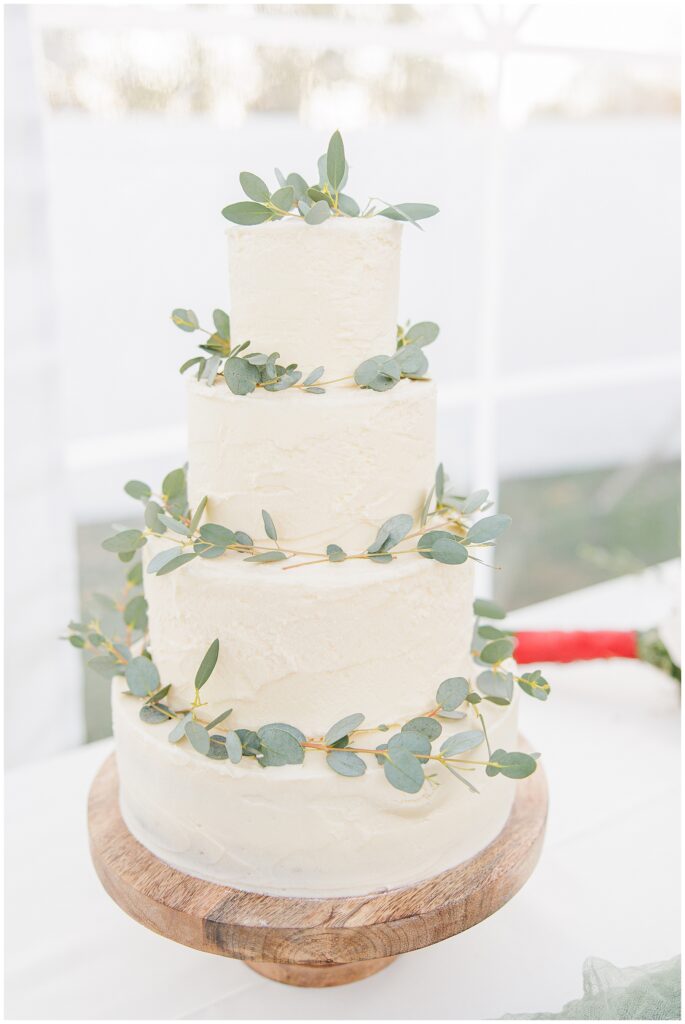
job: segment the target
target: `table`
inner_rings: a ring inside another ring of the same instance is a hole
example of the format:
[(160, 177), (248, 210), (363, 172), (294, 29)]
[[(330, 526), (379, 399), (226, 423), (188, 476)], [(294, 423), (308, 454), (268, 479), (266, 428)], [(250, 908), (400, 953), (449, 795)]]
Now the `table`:
[[(586, 955), (602, 956), (622, 966), (670, 958), (680, 951), (679, 689), (653, 667), (630, 661), (548, 667), (554, 693), (546, 705), (525, 698), (521, 703), (522, 730), (542, 752), (552, 794), (548, 836), (539, 867), (522, 891), (502, 911), (466, 933), (403, 957), (385, 971), (353, 986), (335, 990), (294, 989), (265, 980), (237, 962), (181, 947), (132, 922), (103, 892), (89, 860), (85, 808), (90, 781), (112, 746), (108, 739), (9, 773), (6, 788), (6, 961), (6, 1017), (12, 1019), (389, 1019), (495, 1019), (506, 1013), (554, 1010), (581, 993), (581, 967)], [(528, 608), (511, 615), (511, 624), (521, 628), (649, 628), (670, 612), (678, 583), (678, 564), (672, 562)]]

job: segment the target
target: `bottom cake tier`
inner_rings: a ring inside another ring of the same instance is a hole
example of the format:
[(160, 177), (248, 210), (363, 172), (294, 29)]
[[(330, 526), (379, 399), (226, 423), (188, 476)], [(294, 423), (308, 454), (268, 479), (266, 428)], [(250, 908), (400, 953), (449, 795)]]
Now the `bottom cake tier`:
[[(517, 783), (500, 775), (490, 779), (481, 767), (467, 775), (479, 793), (474, 793), (439, 764), (427, 771), (427, 780), (419, 792), (411, 795), (390, 786), (374, 756), (366, 757), (367, 771), (362, 777), (339, 776), (328, 767), (323, 752), (308, 751), (303, 764), (263, 768), (252, 758), (245, 758), (237, 765), (200, 756), (188, 745), (167, 742), (173, 723), (150, 726), (139, 719), (139, 702), (126, 695), (123, 681), (113, 680), (113, 717), (120, 783), (120, 801), (123, 818), (134, 837), (160, 859), (187, 874), (233, 888), (279, 895), (313, 897), (359, 895), (413, 884), (455, 866), (477, 854), (501, 831), (511, 810)], [(491, 748), (515, 749), (517, 740), (517, 699), (507, 706), (488, 705), (487, 724)], [(458, 722), (443, 722), (443, 736), (476, 727), (472, 714)], [(388, 738), (381, 732), (364, 735), (364, 744), (374, 748)], [(470, 761), (487, 760), (483, 745), (465, 755)]]

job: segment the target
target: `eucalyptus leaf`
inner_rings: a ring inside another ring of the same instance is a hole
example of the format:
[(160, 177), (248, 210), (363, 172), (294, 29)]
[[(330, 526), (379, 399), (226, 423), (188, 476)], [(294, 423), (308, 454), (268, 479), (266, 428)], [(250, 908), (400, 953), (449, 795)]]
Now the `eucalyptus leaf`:
[(199, 325), (196, 314), (191, 309), (185, 309), (179, 308), (172, 311), (171, 317), (174, 324), (184, 331), (190, 333), (198, 329)]
[(326, 170), (328, 182), (336, 192), (339, 190), (345, 174), (345, 168), (346, 164), (344, 147), (341, 135), (339, 131), (335, 131), (330, 139), (327, 152)]
[(149, 695), (146, 701), (147, 704), (159, 703), (161, 701), (167, 696), (171, 689), (171, 684), (167, 684), (167, 685)]
[(507, 613), (497, 604), (489, 599), (477, 598), (473, 604), (473, 611), (476, 616), (492, 619), (504, 619)]
[(388, 356), (376, 356), (366, 360), (355, 370), (354, 379), (358, 386), (381, 392), (391, 389), (401, 379), (401, 370), (395, 360)]
[(421, 788), (425, 780), (423, 769), (417, 758), (408, 750), (402, 746), (395, 749), (394, 753), (383, 760), (383, 768), (386, 779), (394, 788), (410, 794), (417, 793)]
[(352, 217), (358, 217), (361, 211), (358, 203), (351, 197), (343, 193), (339, 193), (338, 198), (338, 208), (346, 215)]
[(140, 719), (147, 724), (159, 724), (163, 722), (167, 722), (174, 716), (164, 710), (164, 706), (159, 706), (152, 704), (145, 704), (140, 708), (139, 715)]
[(233, 394), (240, 396), (247, 395), (254, 391), (260, 379), (259, 369), (242, 357), (230, 356), (224, 364), (224, 378), (227, 385)]
[(392, 517), (382, 524), (373, 543), (367, 549), (370, 554), (388, 550), (394, 547), (405, 538), (412, 528), (413, 520), (412, 516), (408, 514), (399, 514)]
[(232, 713), (232, 709), (228, 709), (220, 714), (207, 724), (206, 728), (208, 732), (215, 728), (222, 722), (226, 720)]
[(142, 697), (154, 692), (159, 686), (160, 679), (158, 670), (154, 664), (149, 658), (142, 656), (137, 656), (130, 661), (126, 667), (125, 675), (128, 687), (136, 696)]
[(447, 537), (439, 538), (431, 545), (431, 555), (434, 560), (444, 564), (462, 564), (468, 559), (468, 553), (466, 549), (454, 536), (448, 535)]
[(210, 543), (219, 547), (225, 548), (233, 544), (238, 543), (236, 535), (233, 531), (221, 525), (210, 523), (200, 527), (199, 533), (201, 538)]
[(115, 553), (126, 553), (133, 552), (146, 544), (146, 539), (140, 530), (133, 529), (122, 531), (114, 536), (106, 539), (102, 543), (103, 549)]
[(259, 729), (257, 733), (260, 741), (261, 761), (265, 766), (277, 766), (289, 764), (301, 764), (304, 758), (304, 751), (297, 739), (287, 730), (278, 725), (268, 725)]
[(496, 664), (512, 656), (514, 648), (514, 641), (510, 638), (502, 638), (487, 643), (479, 653), (479, 659), (486, 664)]
[(294, 172), (287, 175), (287, 179), (280, 184), (289, 186), (293, 189), (295, 200), (298, 202), (306, 197), (308, 187), (307, 183), (302, 176)]
[(182, 550), (178, 545), (159, 552), (152, 558), (148, 564), (147, 569), (148, 573), (156, 574), (163, 568), (173, 561), (183, 556), (179, 554)]
[(262, 509), (261, 512), (265, 530), (267, 537), (275, 542), (277, 541), (277, 532), (271, 516), (266, 510)]
[(502, 706), (510, 704), (513, 696), (513, 674), (487, 670), (477, 675), (476, 684), (481, 693), (491, 702)]
[(236, 729), (235, 732), (241, 743), (244, 756), (255, 756), (259, 751), (260, 745), (260, 741), (257, 733), (249, 729)]
[(495, 539), (499, 536), (508, 528), (511, 523), (511, 516), (504, 514), (496, 514), (498, 515), (489, 516), (479, 520), (470, 527), (465, 539), (465, 543), (472, 544), (478, 544), (487, 543)]
[(314, 203), (305, 215), (304, 219), (307, 224), (312, 225), (316, 225), (322, 223), (330, 217), (330, 207), (326, 201), (321, 200)]
[(230, 316), (224, 311), (218, 308), (213, 311), (213, 323), (220, 338), (226, 342), (230, 342)]
[(469, 692), (469, 685), (466, 679), (462, 677), (452, 677), (443, 681), (438, 688), (436, 695), (436, 702), (442, 709), (448, 712), (455, 711), (466, 699)]
[(134, 587), (142, 585), (142, 562), (138, 562), (131, 567), (127, 573), (126, 577), (129, 584)]
[(431, 741), (428, 736), (421, 732), (413, 730), (407, 730), (395, 735), (389, 740), (388, 747), (388, 752), (391, 759), (398, 750), (407, 750), (418, 758), (421, 763), (425, 763), (431, 751)]
[(210, 748), (210, 736), (204, 727), (191, 719), (185, 723), (185, 735), (195, 750), (202, 755), (207, 756)]
[(224, 736), (220, 734), (210, 735), (210, 742), (209, 749), (206, 756), (212, 759), (219, 760), (227, 760), (229, 756)]
[(331, 745), (345, 736), (347, 736), (358, 728), (364, 720), (364, 715), (359, 713), (349, 715), (338, 721), (328, 729), (324, 737), (324, 744)]
[(110, 655), (99, 655), (88, 660), (87, 664), (88, 668), (107, 680), (111, 680), (114, 676), (123, 674), (125, 666), (118, 662), (117, 659)]
[(209, 387), (215, 383), (216, 378), (222, 358), (220, 354), (216, 354), (207, 360), (200, 375), (201, 379), (205, 380)]
[(394, 360), (399, 366), (403, 377), (407, 377), (413, 379), (420, 379), (424, 377), (428, 369), (428, 361), (421, 348), (413, 344), (409, 344), (399, 349), (394, 356)]
[(467, 787), (471, 792), (478, 794), (479, 790), (473, 785), (470, 782), (462, 773), (455, 769), (454, 765), (446, 763), (444, 766), (447, 770)]
[(150, 498), (152, 492), (149, 485), (141, 481), (135, 480), (130, 480), (125, 484), (124, 489), (127, 494), (135, 499), (141, 500), (145, 501)]
[(454, 539), (454, 535), (442, 530), (432, 530), (425, 533), (418, 539), (417, 548), (419, 554), (426, 558), (431, 559), (434, 557), (432, 551), (435, 543), (442, 540), (449, 542)]
[(533, 773), (537, 766), (536, 759), (531, 755), (520, 752), (507, 752), (500, 748), (493, 752), (489, 759), (491, 763), (486, 767), (486, 774), (491, 777), (501, 774), (510, 779), (524, 779)]
[(345, 750), (335, 750), (328, 753), (326, 759), (328, 766), (339, 775), (350, 777), (358, 777), (364, 774), (366, 770), (366, 765), (363, 759), (357, 754), (351, 751)]
[(389, 205), (384, 209), (379, 211), (377, 215), (386, 217), (390, 219), (415, 223), (420, 220), (428, 218), (435, 215), (439, 212), (439, 208), (431, 204), (413, 203), (399, 203), (401, 204)]
[(322, 191), (320, 188), (310, 187), (307, 191), (307, 199), (311, 201), (311, 203), (325, 202), (331, 210), (333, 207), (333, 198), (327, 193)]
[(482, 489), (476, 491), (469, 495), (463, 504), (461, 511), (467, 515), (477, 511), (484, 503), (488, 499), (488, 489)]
[(303, 387), (308, 387), (313, 384), (320, 379), (324, 372), (324, 366), (318, 366), (308, 374), (306, 378), (302, 381)]
[(192, 714), (188, 713), (182, 718), (176, 721), (174, 726), (169, 733), (167, 738), (170, 743), (175, 743), (180, 741), (185, 735), (185, 728), (187, 723), (192, 720)]
[(444, 495), (445, 479), (445, 473), (443, 464), (441, 462), (436, 469), (435, 484), (435, 492), (438, 504), (442, 503)]
[(422, 529), (425, 526), (430, 512), (431, 505), (435, 491), (434, 484), (429, 491), (423, 506), (420, 518), (420, 525)]
[(182, 374), (192, 367), (198, 364), (206, 362), (202, 356), (195, 356), (187, 360), (181, 365), (179, 369), (179, 373)]
[(174, 498), (179, 497), (185, 494), (186, 486), (186, 474), (184, 468), (177, 468), (168, 473), (165, 477), (162, 484), (162, 491), (166, 498)]
[(260, 204), (268, 202), (270, 198), (270, 192), (264, 181), (256, 175), (250, 172), (242, 171), (239, 176), (241, 186), (248, 198)]
[(227, 206), (222, 210), (222, 214), (227, 220), (240, 225), (256, 225), (271, 220), (273, 216), (271, 211), (266, 207), (256, 202), (239, 202)]
[(188, 528), (190, 536), (194, 534), (198, 526), (206, 507), (208, 499), (205, 495), (199, 503), (192, 517)]
[(248, 557), (243, 560), (247, 562), (265, 563), (278, 562), (276, 561), (284, 560), (288, 557), (285, 552), (278, 550), (271, 551), (264, 551)]
[(210, 645), (204, 655), (195, 677), (195, 689), (198, 690), (207, 682), (215, 668), (219, 655), (220, 643), (217, 637)]
[(512, 635), (510, 631), (504, 631), (488, 625), (478, 627), (477, 631), (479, 638), (486, 640), (490, 640), (506, 638)]
[(484, 735), (482, 731), (478, 730), (470, 730), (457, 733), (447, 738), (441, 745), (440, 750), (441, 754), (447, 757), (451, 757), (457, 754), (472, 750), (481, 745), (484, 741)]
[(277, 722), (275, 723), (269, 723), (272, 727), (284, 730), (301, 743), (306, 743), (306, 738), (303, 732), (296, 727), (286, 723)]
[(231, 731), (226, 734), (225, 740), (225, 744), (229, 759), (234, 764), (238, 764), (242, 758), (243, 754), (243, 750), (240, 737), (236, 731)]
[(147, 502), (144, 515), (145, 524), (148, 529), (155, 533), (162, 534), (166, 532), (166, 527), (161, 521), (159, 517), (163, 511), (161, 506), (155, 501), (152, 500)]
[(347, 557), (345, 551), (337, 545), (333, 544), (329, 544), (326, 549), (326, 553), (330, 562), (343, 562)]
[(421, 733), (431, 741), (435, 740), (442, 733), (442, 726), (436, 721), (435, 717), (428, 717), (425, 716), (413, 718), (402, 726), (402, 732), (413, 731)]
[(526, 694), (542, 701), (546, 700), (550, 692), (550, 685), (538, 669), (534, 672), (530, 673), (525, 673), (521, 676), (517, 680), (520, 687)]
[(191, 533), (187, 525), (172, 517), (164, 513), (160, 513), (158, 516), (159, 521), (163, 524), (165, 528), (181, 536), (189, 537)]
[(126, 624), (136, 630), (146, 631), (148, 626), (148, 605), (144, 596), (140, 595), (136, 595), (128, 601), (124, 609), (123, 617)]
[(295, 201), (294, 188), (287, 186), (280, 189), (272, 195), (271, 200), (272, 205), (280, 211), (289, 212)]
[(440, 328), (435, 322), (418, 322), (410, 327), (405, 336), (408, 341), (419, 346), (426, 346), (433, 343), (438, 336)]

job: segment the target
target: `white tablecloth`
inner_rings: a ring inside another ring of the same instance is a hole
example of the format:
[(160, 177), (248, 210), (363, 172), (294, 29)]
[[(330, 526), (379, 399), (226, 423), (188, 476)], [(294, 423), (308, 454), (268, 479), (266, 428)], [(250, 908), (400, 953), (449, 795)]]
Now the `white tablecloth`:
[[(496, 915), (469, 931), (430, 948), (408, 954), (380, 974), (350, 987), (327, 990), (299, 990), (264, 980), (237, 961), (193, 951), (158, 936), (130, 920), (103, 892), (89, 860), (86, 825), (86, 798), (91, 779), (111, 749), (111, 741), (103, 741), (7, 775), (6, 1014), (9, 1019), (224, 1019), (497, 1018), (506, 1012), (554, 1010), (581, 993), (581, 965), (588, 954), (604, 957), (622, 966), (669, 958), (679, 951), (679, 695), (677, 685), (656, 670), (635, 661), (549, 667), (554, 694), (546, 704), (522, 700), (522, 729), (542, 754), (552, 793), (548, 834), (540, 865), (522, 891)], [(649, 628), (670, 611), (679, 569), (672, 563), (550, 601), (511, 616), (519, 627), (598, 628)]]

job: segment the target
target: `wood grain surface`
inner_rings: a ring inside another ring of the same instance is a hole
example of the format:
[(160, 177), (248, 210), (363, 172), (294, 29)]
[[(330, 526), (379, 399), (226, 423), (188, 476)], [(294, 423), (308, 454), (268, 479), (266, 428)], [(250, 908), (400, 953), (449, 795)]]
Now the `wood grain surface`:
[[(526, 780), (516, 782), (516, 800), (504, 829), (489, 846), (468, 861), (415, 885), (363, 896), (315, 899), (284, 897), (241, 891), (209, 883), (179, 872), (156, 858), (130, 834), (120, 814), (115, 754), (109, 757), (95, 778), (89, 795), (88, 816), (91, 853), (99, 878), (110, 896), (134, 919), (157, 933), (194, 948), (251, 962), (257, 971), (287, 984), (323, 986), (345, 983), (381, 970), (399, 954), (432, 944), (474, 926), (502, 907), (523, 886), (538, 860), (543, 840), (548, 804), (546, 781), (541, 767)], [(337, 969), (348, 964), (350, 971)]]

